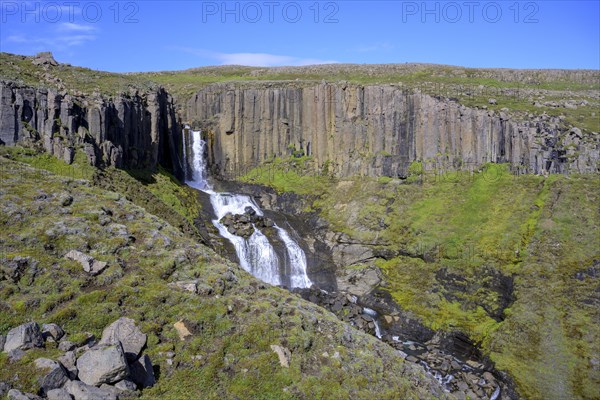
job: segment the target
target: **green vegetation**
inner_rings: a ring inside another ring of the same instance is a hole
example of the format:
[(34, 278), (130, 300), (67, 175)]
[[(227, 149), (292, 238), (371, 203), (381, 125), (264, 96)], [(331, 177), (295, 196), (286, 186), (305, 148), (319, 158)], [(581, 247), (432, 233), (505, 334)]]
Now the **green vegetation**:
[[(237, 398), (288, 399), (305, 398), (352, 398), (411, 399), (434, 398), (428, 388), (430, 379), (407, 364), (392, 349), (368, 335), (352, 330), (352, 343), (344, 340), (347, 327), (331, 314), (284, 290), (261, 283), (235, 265), (224, 260), (171, 225), (125, 199), (128, 194), (105, 190), (89, 181), (56, 174), (9, 159), (5, 156), (19, 157), (33, 165), (38, 156), (23, 150), (10, 150), (0, 155), (0, 224), (3, 230), (0, 270), (0, 335), (23, 322), (57, 323), (63, 327), (72, 341), (82, 343), (90, 333), (99, 338), (105, 326), (121, 316), (133, 318), (149, 338), (146, 352), (160, 369), (159, 379), (154, 387), (143, 392), (142, 399)], [(19, 362), (10, 362), (6, 354), (0, 354), (0, 380), (24, 391), (35, 392), (37, 375), (32, 361), (39, 357), (55, 358), (60, 354), (54, 344), (47, 344), (45, 349), (30, 350)], [(162, 172), (146, 176), (146, 184), (116, 171), (96, 171), (94, 177), (110, 178), (115, 186), (128, 185), (131, 194), (153, 191), (152, 185), (169, 186), (172, 178)], [(96, 277), (87, 275), (78, 263), (64, 258), (64, 253), (75, 248), (109, 264), (108, 268)], [(201, 296), (167, 286), (171, 282), (191, 279), (212, 288), (212, 294)], [(284, 346), (291, 351), (290, 368), (280, 367), (277, 355), (269, 348), (273, 344)], [(193, 334), (189, 339), (181, 340), (172, 324), (182, 320)], [(11, 262), (17, 257), (27, 258), (25, 267), (12, 269)], [(66, 193), (73, 197), (72, 205), (64, 206), (61, 200)], [(173, 192), (170, 196), (156, 196), (156, 202), (182, 194)], [(176, 353), (168, 363), (168, 352)], [(51, 163), (48, 169), (61, 170)]]
[(287, 176), (277, 169), (267, 177), (260, 175), (258, 181), (278, 189), (306, 194), (313, 202), (312, 210), (318, 210), (330, 223), (334, 230), (346, 233), (356, 242), (379, 243), (381, 248), (402, 253), (392, 259), (375, 261), (385, 276), (385, 287), (402, 308), (411, 312), (432, 328), (468, 333), (501, 368), (515, 377), (525, 398), (593, 398), (600, 390), (600, 383), (592, 365), (599, 353), (600, 333), (595, 322), (600, 316), (594, 297), (598, 279), (584, 273), (600, 261), (600, 178), (596, 175), (548, 176), (512, 175), (506, 165), (489, 164), (479, 171), (439, 173), (424, 171), (420, 163), (412, 163), (407, 180), (359, 178), (325, 182), (314, 191), (302, 181), (313, 176), (295, 177), (289, 182), (281, 182)]

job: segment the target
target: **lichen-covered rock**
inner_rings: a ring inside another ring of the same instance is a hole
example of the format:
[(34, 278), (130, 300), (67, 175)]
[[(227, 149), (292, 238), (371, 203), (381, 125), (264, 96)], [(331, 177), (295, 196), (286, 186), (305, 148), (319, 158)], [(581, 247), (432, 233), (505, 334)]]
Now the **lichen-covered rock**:
[(36, 347), (43, 347), (44, 343), (42, 335), (39, 326), (36, 322), (29, 322), (12, 329), (8, 332), (4, 346), (4, 352), (10, 353), (13, 350), (27, 350)]
[(94, 386), (98, 386), (104, 383), (115, 383), (129, 376), (129, 370), (123, 349), (120, 343), (112, 345), (98, 346), (87, 351), (78, 359), (76, 365), (79, 371), (78, 376), (81, 381), (88, 385)]
[(103, 332), (99, 345), (105, 345), (121, 343), (126, 356), (129, 362), (136, 360), (140, 354), (146, 343), (147, 337), (135, 324), (135, 321), (129, 318), (121, 317), (105, 328)]

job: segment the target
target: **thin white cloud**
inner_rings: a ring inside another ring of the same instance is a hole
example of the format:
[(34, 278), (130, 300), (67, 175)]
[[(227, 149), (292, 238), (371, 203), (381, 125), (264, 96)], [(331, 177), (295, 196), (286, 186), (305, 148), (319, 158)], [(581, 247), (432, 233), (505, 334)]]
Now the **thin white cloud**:
[(40, 45), (46, 46), (49, 49), (63, 50), (67, 48), (83, 44), (95, 40), (97, 36), (86, 34), (63, 35), (44, 37), (29, 37), (19, 34), (6, 37), (6, 42), (19, 44)]
[(96, 27), (89, 25), (80, 24), (68, 22), (64, 22), (59, 25), (58, 30), (64, 32), (92, 32), (96, 30)]
[(287, 66), (300, 66), (322, 64), (334, 64), (339, 62), (332, 60), (324, 60), (313, 58), (306, 58), (284, 55), (280, 55), (265, 53), (227, 53), (213, 52), (201, 49), (185, 48), (177, 48), (180, 50), (195, 55), (212, 59), (223, 65), (238, 65), (262, 67)]
[(378, 52), (392, 50), (395, 48), (392, 44), (386, 42), (384, 43), (375, 43), (370, 45), (362, 46), (359, 47), (355, 49), (355, 51), (360, 52)]

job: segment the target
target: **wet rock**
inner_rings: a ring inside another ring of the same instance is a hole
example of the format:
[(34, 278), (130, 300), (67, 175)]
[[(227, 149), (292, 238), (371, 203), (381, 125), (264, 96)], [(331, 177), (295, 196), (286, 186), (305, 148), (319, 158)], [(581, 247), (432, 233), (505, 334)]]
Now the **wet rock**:
[(67, 373), (61, 364), (55, 361), (45, 358), (37, 358), (34, 363), (37, 369), (44, 371), (38, 382), (42, 395), (46, 394), (49, 390), (61, 388), (69, 379), (68, 378)]
[(73, 260), (79, 262), (82, 266), (85, 272), (87, 272), (93, 276), (100, 274), (107, 266), (106, 262), (96, 260), (92, 257), (81, 252), (76, 250), (70, 250), (65, 256), (65, 258)]
[(11, 329), (7, 334), (4, 346), (4, 352), (10, 352), (14, 350), (27, 350), (36, 347), (43, 347), (44, 343), (38, 324), (34, 322), (30, 322)]
[(131, 361), (137, 359), (146, 343), (147, 337), (135, 324), (133, 319), (122, 317), (117, 320), (104, 329), (99, 345), (111, 345), (121, 343), (124, 352), (128, 360)]
[(131, 380), (141, 388), (146, 388), (154, 386), (156, 382), (155, 378), (152, 364), (150, 359), (148, 355), (144, 355), (134, 362), (130, 364), (130, 376)]
[(87, 385), (97, 386), (103, 383), (115, 383), (129, 376), (129, 370), (123, 349), (120, 343), (117, 344), (105, 346), (99, 346), (89, 350), (82, 355), (77, 361), (76, 365), (79, 371), (78, 378)]

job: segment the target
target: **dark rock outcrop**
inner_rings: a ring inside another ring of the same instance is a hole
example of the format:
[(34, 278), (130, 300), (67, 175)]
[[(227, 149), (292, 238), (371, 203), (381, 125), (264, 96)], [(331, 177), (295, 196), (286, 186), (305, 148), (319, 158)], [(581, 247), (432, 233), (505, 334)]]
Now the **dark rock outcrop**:
[(38, 143), (48, 152), (70, 164), (73, 160), (75, 148), (83, 150), (91, 164), (135, 168), (156, 167), (159, 162), (170, 166), (176, 143), (174, 139), (180, 135), (180, 129), (172, 98), (165, 90), (159, 89), (145, 93), (135, 91), (109, 98), (98, 95), (90, 96), (75, 96), (52, 89), (38, 89), (19, 85), (15, 83), (2, 81), (0, 85), (0, 144), (12, 145), (18, 142), (31, 142)]
[(296, 82), (213, 84), (201, 89), (187, 104), (187, 118), (194, 127), (205, 129), (210, 144), (208, 154), (212, 168), (227, 178), (246, 173), (248, 169), (277, 157), (302, 154), (313, 157), (315, 173), (326, 171), (341, 176), (358, 175), (404, 177), (411, 162), (420, 160), (428, 170), (475, 169), (488, 162), (509, 163), (520, 172), (531, 173), (595, 172), (598, 168), (599, 151), (598, 134), (577, 135), (578, 128), (570, 128), (558, 117), (543, 115), (517, 119), (507, 113), (467, 107), (449, 99), (408, 91), (397, 85), (377, 85), (369, 86), (323, 83), (311, 86)]

